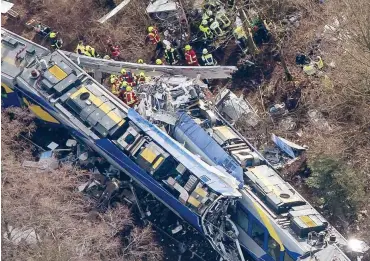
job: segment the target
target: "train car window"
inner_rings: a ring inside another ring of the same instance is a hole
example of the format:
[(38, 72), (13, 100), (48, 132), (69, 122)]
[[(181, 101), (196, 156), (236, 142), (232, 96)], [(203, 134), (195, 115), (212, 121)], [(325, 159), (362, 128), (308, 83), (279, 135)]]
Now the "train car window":
[(284, 259), (284, 261), (294, 261), (294, 259), (292, 257), (291, 258), (287, 252), (285, 252)]
[(280, 247), (279, 243), (270, 236), (269, 235), (268, 242), (268, 254), (276, 261), (278, 261), (280, 258)]
[(249, 233), (248, 232), (249, 219), (247, 213), (240, 209), (238, 209), (236, 215), (237, 224), (243, 229), (245, 233)]
[(264, 234), (265, 232), (263, 227), (257, 223), (255, 222), (252, 223), (252, 228), (251, 235), (252, 239), (262, 248), (264, 248)]

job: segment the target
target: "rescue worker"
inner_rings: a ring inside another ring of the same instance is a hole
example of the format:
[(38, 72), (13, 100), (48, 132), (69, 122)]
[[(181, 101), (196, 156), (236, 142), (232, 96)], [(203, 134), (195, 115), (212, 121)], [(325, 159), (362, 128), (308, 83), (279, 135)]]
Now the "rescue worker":
[(221, 25), (222, 28), (225, 29), (231, 25), (231, 21), (229, 19), (226, 15), (225, 12), (221, 11), (219, 11), (218, 13), (217, 11), (216, 18)]
[(58, 32), (52, 32), (49, 34), (50, 44), (51, 42), (51, 47), (55, 50), (60, 49), (62, 47), (63, 41), (56, 36), (58, 36)]
[(163, 65), (163, 63), (161, 59), (156, 59), (156, 65)]
[(206, 20), (208, 24), (209, 23), (210, 23), (214, 21), (214, 16), (212, 11), (211, 10), (207, 10), (203, 13), (202, 17), (202, 21)]
[(203, 40), (209, 40), (213, 38), (213, 34), (209, 27), (208, 26), (208, 21), (206, 20), (202, 20), (201, 24), (199, 25), (199, 29), (203, 34)]
[(146, 38), (146, 41), (149, 41), (151, 44), (156, 45), (160, 42), (160, 37), (158, 31), (155, 27), (151, 26), (149, 26), (148, 29), (148, 34)]
[(207, 66), (213, 66), (217, 65), (217, 61), (214, 59), (212, 54), (208, 52), (208, 51), (205, 47), (202, 52), (203, 54), (201, 58), (204, 65)]
[(219, 36), (223, 36), (225, 33), (221, 28), (219, 22), (217, 18), (210, 26), (210, 28), (215, 35)]
[(113, 74), (111, 74), (110, 77), (110, 82), (111, 84), (116, 83), (114, 82), (118, 79), (117, 75)]
[(148, 34), (145, 41), (147, 44), (148, 40), (152, 45), (156, 45), (154, 57), (152, 59), (153, 62), (157, 57), (162, 57), (163, 55), (164, 48), (163, 47), (163, 42), (160, 40), (160, 36), (158, 31), (154, 26), (150, 26), (149, 28), (148, 26)]
[(108, 46), (110, 50), (112, 59), (117, 60), (118, 60), (118, 59), (120, 55), (120, 51), (118, 46), (115, 46), (111, 43), (109, 43)]
[(86, 51), (84, 52), (90, 54), (87, 56), (94, 57), (99, 57), (98, 53), (94, 50), (96, 49), (94, 48), (89, 45), (88, 45), (85, 47)]
[(233, 32), (234, 36), (236, 40), (236, 42), (240, 48), (241, 48), (243, 52), (245, 52), (249, 49), (247, 49), (248, 45), (248, 38), (242, 26), (237, 26)]
[(140, 72), (139, 76), (137, 77), (136, 78), (136, 83), (137, 85), (142, 84), (144, 84), (146, 81), (145, 73), (144, 72)]
[(120, 91), (118, 95), (119, 99), (123, 101), (124, 102), (125, 102), (125, 98), (126, 88), (129, 86), (127, 82), (125, 81), (123, 81), (120, 86)]
[(118, 78), (117, 77), (111, 87), (111, 91), (114, 95), (118, 96), (118, 95), (120, 91), (120, 82)]
[(164, 54), (166, 62), (171, 65), (177, 64), (180, 58), (178, 51), (174, 48), (172, 48), (169, 44), (168, 46), (167, 44), (166, 49)]
[(76, 53), (82, 55), (84, 54), (85, 50), (85, 46), (83, 42), (84, 41), (79, 41), (77, 46), (75, 50)]
[(185, 57), (187, 65), (192, 66), (199, 66), (199, 64), (196, 55), (195, 51), (194, 51), (190, 45), (186, 45), (185, 48)]
[(121, 70), (120, 81), (125, 82), (131, 85), (132, 86), (133, 81), (133, 77), (131, 73), (132, 72), (127, 72), (124, 68), (122, 69)]
[(138, 101), (136, 96), (133, 90), (132, 91), (132, 87), (128, 86), (126, 87), (126, 91), (124, 95), (124, 100), (127, 105), (131, 107), (133, 107)]

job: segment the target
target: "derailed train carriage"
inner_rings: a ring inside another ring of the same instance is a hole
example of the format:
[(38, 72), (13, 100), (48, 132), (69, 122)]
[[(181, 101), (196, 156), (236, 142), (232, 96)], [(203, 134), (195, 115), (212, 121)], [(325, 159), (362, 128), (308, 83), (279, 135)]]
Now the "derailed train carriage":
[(278, 174), (248, 142), (219, 115), (207, 112), (196, 115), (178, 112), (178, 117), (170, 132), (166, 133), (155, 125), (124, 104), (59, 51), (53, 53), (42, 47), (6, 30), (2, 29), (2, 106), (20, 106), (25, 105), (41, 119), (47, 122), (65, 127), (72, 135), (101, 155), (113, 165), (132, 179), (177, 215), (205, 236), (215, 250), (226, 260), (245, 260), (244, 255), (256, 260), (272, 261), (311, 260), (329, 261), (334, 260), (351, 260), (350, 255), (357, 256), (352, 252), (346, 254), (348, 242), (313, 208), (287, 183)]

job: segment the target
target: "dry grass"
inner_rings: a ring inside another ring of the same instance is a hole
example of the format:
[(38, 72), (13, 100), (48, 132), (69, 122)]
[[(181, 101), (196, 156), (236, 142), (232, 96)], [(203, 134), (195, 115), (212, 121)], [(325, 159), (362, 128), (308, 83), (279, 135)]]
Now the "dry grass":
[[(151, 48), (145, 45), (146, 28), (150, 23), (148, 17), (145, 13), (145, 8), (147, 4), (144, 0), (133, 0), (115, 16), (103, 24), (98, 23), (97, 20), (110, 11), (103, 8), (96, 3), (99, 1), (91, 0), (77, 0), (73, 1), (67, 0), (62, 0), (57, 3), (52, 0), (15, 0), (16, 7), (23, 14), (21, 24), (31, 18), (35, 18), (48, 25), (55, 30), (60, 32), (65, 44), (63, 49), (74, 51), (77, 44), (78, 40), (84, 40), (86, 44), (93, 46), (102, 54), (108, 54), (106, 41), (110, 38), (121, 47), (122, 57), (125, 61), (136, 61), (139, 57), (148, 61), (152, 53)], [(11, 29), (15, 25), (9, 24), (5, 26)], [(26, 34), (25, 30), (19, 33)]]
[[(141, 228), (133, 226), (133, 222), (129, 209), (121, 205), (102, 214), (90, 212), (93, 206), (76, 188), (80, 181), (87, 174), (67, 166), (60, 168), (52, 172), (44, 172), (40, 173), (32, 170), (22, 168), (20, 160), (30, 156), (28, 151), (29, 147), (18, 141), (18, 134), (34, 129), (28, 120), (29, 112), (20, 111), (19, 116), (13, 112), (6, 111), (2, 113), (2, 225), (2, 231), (6, 231), (8, 226), (24, 229), (34, 229), (39, 236), (37, 244), (29, 245), (24, 242), (17, 245), (5, 240), (6, 234), (3, 234), (2, 247), (2, 257), (6, 260), (54, 260), (58, 261), (77, 260), (151, 260), (161, 260), (162, 256), (161, 250), (154, 240), (154, 236), (150, 227)], [(123, 247), (127, 251), (122, 251)]]

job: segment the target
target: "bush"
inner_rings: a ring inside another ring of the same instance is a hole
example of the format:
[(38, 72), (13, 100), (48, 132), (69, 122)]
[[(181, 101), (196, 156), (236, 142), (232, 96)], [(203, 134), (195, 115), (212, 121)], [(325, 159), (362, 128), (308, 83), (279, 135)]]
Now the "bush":
[(318, 198), (323, 203), (325, 208), (329, 210), (332, 215), (339, 216), (344, 216), (348, 217), (350, 215), (356, 214), (358, 209), (359, 209), (365, 204), (365, 185), (364, 181), (366, 177), (357, 172), (354, 171), (336, 159), (324, 156), (318, 159), (317, 159), (310, 164), (312, 175), (307, 179), (306, 183), (309, 187), (314, 189)]

